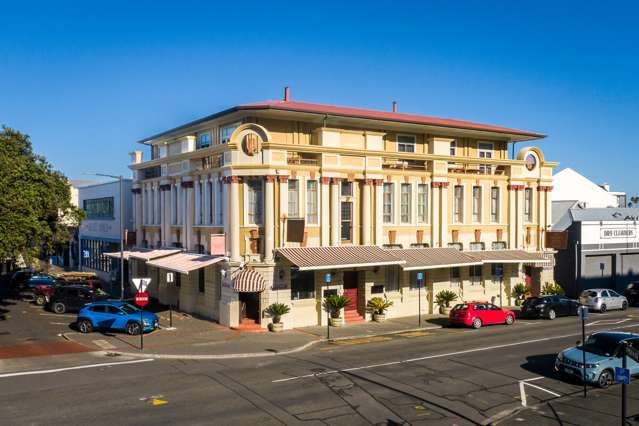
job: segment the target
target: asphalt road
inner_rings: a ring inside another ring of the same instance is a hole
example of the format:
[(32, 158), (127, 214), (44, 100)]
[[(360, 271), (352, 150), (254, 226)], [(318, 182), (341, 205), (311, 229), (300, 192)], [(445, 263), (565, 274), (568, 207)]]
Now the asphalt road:
[[(173, 361), (115, 358), (96, 353), (62, 355), (0, 362), (0, 416), (3, 424), (296, 424), (455, 424), (562, 424), (597, 425), (618, 423), (619, 386), (604, 391), (592, 390), (586, 401), (580, 396), (581, 385), (560, 380), (551, 369), (555, 354), (580, 339), (580, 324), (575, 317), (552, 320), (519, 321), (513, 326), (495, 326), (472, 330), (454, 328), (318, 345), (294, 356), (216, 361)], [(611, 313), (603, 315), (591, 314), (589, 331), (617, 328), (639, 333), (639, 309)], [(629, 414), (639, 414), (639, 387), (630, 386)], [(527, 407), (522, 407), (522, 379)]]

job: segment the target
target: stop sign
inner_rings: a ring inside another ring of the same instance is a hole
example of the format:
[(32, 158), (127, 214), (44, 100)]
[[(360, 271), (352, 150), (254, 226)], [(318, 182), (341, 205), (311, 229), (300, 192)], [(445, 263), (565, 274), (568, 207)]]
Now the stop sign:
[(148, 294), (147, 292), (140, 292), (135, 295), (134, 300), (136, 304), (140, 307), (143, 307), (148, 304), (149, 299)]

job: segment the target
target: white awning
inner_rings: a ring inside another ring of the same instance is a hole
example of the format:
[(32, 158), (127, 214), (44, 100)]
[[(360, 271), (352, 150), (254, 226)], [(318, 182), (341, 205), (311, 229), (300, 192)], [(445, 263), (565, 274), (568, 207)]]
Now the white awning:
[[(149, 260), (171, 255), (181, 252), (183, 250), (174, 248), (160, 249), (134, 248), (135, 249), (127, 250), (123, 251), (123, 256), (125, 260), (129, 260), (130, 258), (149, 261)], [(104, 257), (105, 256), (118, 259), (120, 258), (120, 252), (103, 253)]]
[(158, 267), (180, 273), (188, 274), (189, 272), (215, 264), (219, 262), (228, 260), (228, 258), (223, 256), (215, 256), (200, 254), (186, 253), (183, 252), (167, 256), (148, 261), (147, 265)]

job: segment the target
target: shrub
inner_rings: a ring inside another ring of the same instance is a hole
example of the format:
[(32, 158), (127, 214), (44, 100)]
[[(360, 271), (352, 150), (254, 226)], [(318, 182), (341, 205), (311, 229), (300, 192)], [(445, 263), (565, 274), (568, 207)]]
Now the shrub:
[(274, 303), (267, 307), (266, 312), (273, 319), (273, 323), (280, 323), (281, 317), (282, 316), (290, 312), (290, 307), (283, 303)]
[(327, 297), (325, 303), (329, 308), (332, 318), (339, 318), (340, 310), (348, 306), (352, 303), (351, 299), (346, 296), (333, 294)]
[(388, 300), (385, 296), (385, 298), (378, 297), (374, 297), (367, 302), (367, 308), (375, 314), (383, 315), (387, 309), (393, 305), (393, 302)]
[(558, 283), (554, 282), (546, 282), (543, 287), (542, 290), (542, 294), (553, 295), (558, 295), (562, 296), (565, 295), (565, 291)]
[(513, 287), (512, 292), (512, 293), (515, 297), (515, 298), (520, 300), (531, 294), (531, 290), (529, 286), (528, 286), (523, 283), (518, 283)]
[(441, 307), (449, 307), (450, 302), (452, 302), (458, 299), (458, 295), (454, 292), (450, 290), (445, 289), (437, 293), (435, 297), (435, 302)]

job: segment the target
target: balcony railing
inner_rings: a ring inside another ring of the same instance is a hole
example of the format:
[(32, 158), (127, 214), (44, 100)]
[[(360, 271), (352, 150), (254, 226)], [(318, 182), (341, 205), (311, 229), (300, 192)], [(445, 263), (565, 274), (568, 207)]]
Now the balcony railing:
[(504, 166), (498, 165), (494, 165), (457, 162), (448, 162), (448, 172), (451, 173), (476, 174), (493, 175), (502, 175), (506, 172)]
[(153, 166), (155, 167), (150, 167), (143, 169), (140, 170), (142, 177), (143, 180), (157, 178), (161, 176), (161, 167), (159, 166)]
[(287, 160), (287, 164), (292, 165), (317, 166), (319, 165), (319, 160), (314, 158), (308, 158), (296, 156), (292, 156), (294, 157), (288, 157)]
[(412, 170), (423, 170), (421, 171), (429, 170), (429, 163), (425, 161), (417, 160), (398, 160), (390, 158), (384, 158), (382, 164), (382, 168), (387, 169)]

